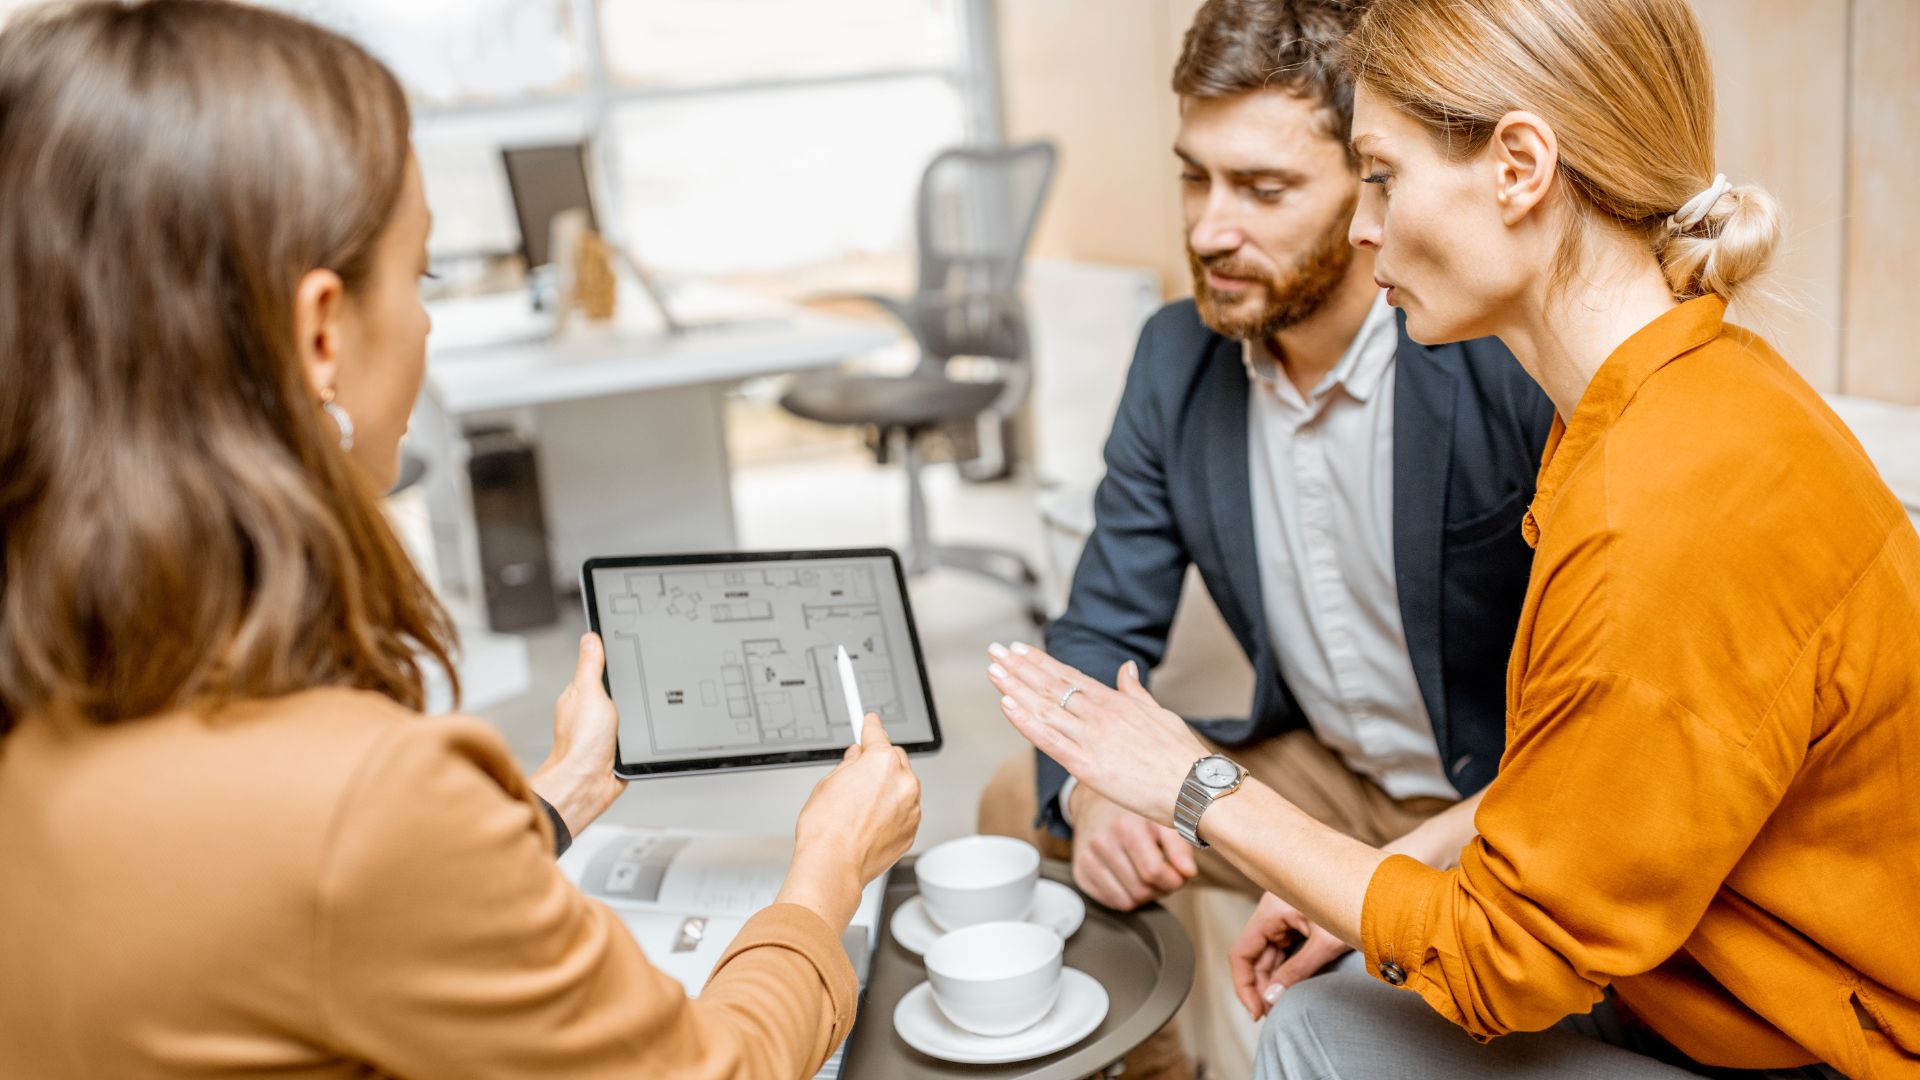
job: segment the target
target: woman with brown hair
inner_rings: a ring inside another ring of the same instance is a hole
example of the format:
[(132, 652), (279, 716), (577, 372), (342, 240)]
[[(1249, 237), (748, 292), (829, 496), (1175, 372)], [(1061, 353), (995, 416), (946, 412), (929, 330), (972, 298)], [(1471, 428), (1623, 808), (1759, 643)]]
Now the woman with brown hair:
[[(1684, 0), (1371, 0), (1348, 43), (1357, 88), (1352, 135), (1366, 184), (1350, 231), (1418, 341), (1500, 336), (1554, 402), (1557, 414), (1523, 530), (1537, 550), (1508, 672), (1506, 750), (1451, 869), (1434, 869), (1337, 835), (1199, 744), (1124, 671), (1116, 692), (1027, 648), (991, 650), (1007, 716), (1033, 743), (1102, 794), (1221, 850), (1274, 894), (1358, 950), (1366, 968), (1303, 981), (1280, 995), (1264, 1028), (1263, 1076), (1603, 1077), (1916, 1075), (1920, 1064), (1920, 800), (1920, 538), (1847, 429), (1765, 340), (1724, 320), (1772, 255), (1779, 213), (1764, 190), (1730, 183), (1715, 170), (1713, 85), (1698, 25)], [(1291, 941), (1274, 927), (1267, 969)]]
[(489, 726), (462, 716), (423, 718), (421, 657), (450, 670), (451, 627), (384, 523), (376, 498), (397, 475), (398, 444), (422, 378), (428, 321), (417, 294), (429, 224), (401, 89), (383, 67), (347, 40), (285, 16), (220, 0), (156, 0), (147, 4), (89, 3), (20, 18), (0, 38), (0, 665), (0, 1076), (600, 1076), (809, 1077), (849, 1030), (857, 984), (840, 940), (863, 885), (907, 850), (919, 819), (917, 781), (876, 721), (801, 811), (792, 867), (778, 900), (741, 931), (696, 1003), (652, 966), (610, 910), (583, 898), (552, 865), (553, 844), (612, 802), (613, 707), (600, 690), (600, 643), (583, 639), (580, 671), (557, 705), (555, 753), (529, 783)]

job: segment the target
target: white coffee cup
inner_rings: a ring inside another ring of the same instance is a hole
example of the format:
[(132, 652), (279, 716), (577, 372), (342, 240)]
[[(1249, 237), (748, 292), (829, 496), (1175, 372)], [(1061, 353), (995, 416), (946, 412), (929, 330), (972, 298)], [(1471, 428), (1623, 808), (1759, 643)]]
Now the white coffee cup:
[(1036, 1024), (1052, 1009), (1061, 994), (1063, 941), (1052, 928), (1024, 922), (986, 922), (954, 931), (936, 939), (923, 956), (935, 1004), (957, 1026), (974, 1034), (993, 1037), (1015, 1034)]
[(1039, 852), (1030, 844), (1014, 838), (995, 836), (967, 836), (943, 843), (920, 855), (914, 865), (921, 898), (931, 920), (941, 929), (954, 930), (982, 922), (1015, 921), (1025, 918), (1034, 900), (1040, 862)]

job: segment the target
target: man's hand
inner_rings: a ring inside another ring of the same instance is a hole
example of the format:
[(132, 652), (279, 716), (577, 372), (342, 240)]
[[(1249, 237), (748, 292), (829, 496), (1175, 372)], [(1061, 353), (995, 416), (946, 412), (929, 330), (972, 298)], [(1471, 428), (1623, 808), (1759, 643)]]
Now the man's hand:
[(1067, 814), (1074, 824), (1071, 865), (1074, 881), (1083, 892), (1110, 908), (1127, 911), (1175, 892), (1199, 873), (1194, 851), (1174, 830), (1155, 824), (1102, 797), (1085, 784), (1076, 785)]
[(1237, 997), (1255, 1021), (1261, 1019), (1286, 989), (1309, 977), (1351, 950), (1347, 945), (1274, 894), (1265, 894), (1229, 953)]

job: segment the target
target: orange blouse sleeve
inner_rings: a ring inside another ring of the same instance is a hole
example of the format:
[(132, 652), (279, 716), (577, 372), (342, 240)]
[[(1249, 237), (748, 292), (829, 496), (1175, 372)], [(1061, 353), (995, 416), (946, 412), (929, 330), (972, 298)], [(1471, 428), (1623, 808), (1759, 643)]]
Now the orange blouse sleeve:
[(556, 869), (537, 808), (496, 734), (475, 721), (453, 718), (401, 724), (369, 754), (333, 826), (318, 903), (318, 1020), (334, 1051), (390, 1075), (487, 1077), (657, 1077), (667, 1080), (793, 1080), (813, 1074), (849, 1031), (856, 1003), (857, 983), (837, 934), (812, 912), (789, 904), (769, 907), (746, 924), (697, 1001), (652, 965), (610, 909), (581, 895)]
[(1504, 766), (1476, 812), (1477, 837), (1464, 849), (1458, 868), (1440, 873), (1403, 856), (1389, 859), (1374, 873), (1363, 906), (1362, 937), (1371, 971), (1391, 961), (1434, 1008), (1482, 1040), (1511, 1031), (1539, 1030), (1594, 1005), (1612, 978), (1649, 971), (1679, 949), (1780, 798), (1784, 781), (1730, 734), (1645, 682), (1615, 672), (1568, 672), (1551, 691), (1538, 692), (1517, 722)]

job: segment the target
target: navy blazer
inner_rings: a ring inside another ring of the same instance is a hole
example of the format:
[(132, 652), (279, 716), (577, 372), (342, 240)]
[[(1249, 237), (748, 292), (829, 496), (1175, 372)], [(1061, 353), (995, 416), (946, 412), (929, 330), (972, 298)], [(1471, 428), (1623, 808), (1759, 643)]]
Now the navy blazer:
[[(1266, 626), (1252, 515), (1248, 439), (1249, 385), (1240, 342), (1210, 330), (1187, 299), (1162, 308), (1144, 327), (1105, 451), (1106, 474), (1095, 495), (1096, 525), (1077, 566), (1067, 610), (1046, 632), (1046, 649), (1062, 661), (1111, 685), (1126, 660), (1148, 673), (1161, 659), (1188, 565), (1192, 563), (1252, 666), (1257, 681), (1250, 716), (1193, 722), (1204, 735), (1232, 747), (1304, 727), (1307, 721), (1280, 675)], [(1551, 402), (1501, 343), (1486, 339), (1429, 348), (1407, 338), (1402, 315), (1395, 369), (1393, 536), (1399, 602), (1410, 657), (1448, 777), (1464, 798), (1491, 781), (1504, 747), (1505, 670), (1533, 555), (1520, 533), (1553, 412)], [(1065, 770), (1042, 754), (1038, 760), (1039, 822), (1063, 837), (1070, 833), (1056, 803)]]

